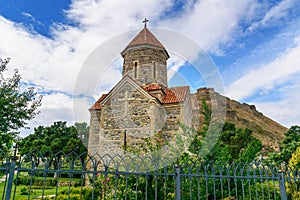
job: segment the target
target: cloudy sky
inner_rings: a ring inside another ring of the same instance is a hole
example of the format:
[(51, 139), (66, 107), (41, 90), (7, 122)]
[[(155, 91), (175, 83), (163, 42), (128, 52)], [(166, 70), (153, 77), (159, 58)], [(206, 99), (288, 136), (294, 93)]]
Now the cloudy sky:
[[(77, 121), (84, 121), (89, 122), (89, 114), (87, 110), (102, 93), (110, 90), (116, 82), (120, 81), (122, 60), (119, 54), (143, 26), (142, 21), (145, 17), (149, 19), (148, 28), (153, 31), (165, 46), (171, 49), (171, 58), (169, 62), (169, 71), (170, 85), (175, 85), (182, 81), (190, 85), (193, 93), (197, 88), (209, 86), (200, 78), (190, 78), (192, 73), (193, 69), (184, 58), (174, 52), (167, 38), (162, 35), (158, 37), (160, 30), (167, 30), (181, 35), (188, 38), (203, 49), (212, 60), (220, 74), (224, 90), (219, 92), (233, 99), (250, 104), (254, 104), (260, 112), (285, 126), (300, 125), (300, 2), (296, 0), (269, 1), (243, 0), (232, 0), (228, 1), (218, 0), (145, 0), (141, 1), (135, 0), (42, 0), (0, 0), (0, 58), (11, 58), (9, 69), (18, 68), (23, 78), (23, 86), (34, 86), (40, 94), (44, 96), (40, 115), (28, 124), (29, 126), (48, 125), (58, 120), (68, 121), (70, 125)], [(196, 52), (189, 50), (191, 55)]]

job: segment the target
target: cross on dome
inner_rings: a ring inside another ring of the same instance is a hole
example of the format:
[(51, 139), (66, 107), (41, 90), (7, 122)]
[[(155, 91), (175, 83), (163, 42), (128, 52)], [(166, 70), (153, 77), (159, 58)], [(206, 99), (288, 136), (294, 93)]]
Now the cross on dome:
[(142, 21), (144, 24), (145, 29), (147, 25), (147, 22), (150, 21), (146, 18)]

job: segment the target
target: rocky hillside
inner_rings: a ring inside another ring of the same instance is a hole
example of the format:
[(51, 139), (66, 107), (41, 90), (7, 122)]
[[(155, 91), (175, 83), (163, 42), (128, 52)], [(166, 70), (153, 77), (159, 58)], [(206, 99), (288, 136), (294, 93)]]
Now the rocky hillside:
[(274, 151), (279, 152), (279, 143), (284, 139), (284, 134), (288, 129), (271, 119), (263, 115), (261, 112), (257, 111), (255, 105), (242, 104), (238, 102), (221, 95), (212, 89), (199, 88), (196, 93), (192, 94), (193, 116), (194, 114), (193, 123), (194, 128), (200, 128), (201, 124), (203, 121), (203, 117), (200, 113), (201, 108), (203, 99), (206, 103), (206, 104), (211, 107), (215, 109), (217, 114), (222, 115), (220, 107), (224, 106), (224, 111), (226, 111), (226, 115), (225, 120), (233, 123), (240, 128), (248, 128), (252, 130), (255, 137), (261, 140), (263, 144), (263, 148), (262, 153), (264, 154), (268, 152)]

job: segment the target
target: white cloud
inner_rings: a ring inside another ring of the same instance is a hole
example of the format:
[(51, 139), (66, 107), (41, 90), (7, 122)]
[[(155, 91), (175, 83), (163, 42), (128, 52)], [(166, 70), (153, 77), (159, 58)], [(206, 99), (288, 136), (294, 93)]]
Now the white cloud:
[(176, 31), (180, 31), (190, 37), (204, 47), (208, 51), (218, 55), (223, 55), (222, 45), (226, 45), (230, 43), (234, 40), (232, 35), (235, 35), (239, 28), (239, 21), (246, 17), (248, 12), (247, 12), (251, 7), (251, 1), (241, 1), (237, 0), (231, 1), (209, 0), (202, 0), (204, 1), (199, 1), (193, 6), (191, 10), (188, 10), (178, 18), (171, 21), (161, 22), (161, 26), (166, 27), (174, 28)]
[[(263, 113), (268, 115), (267, 116), (273, 119), (275, 119), (283, 125), (289, 128), (291, 126), (300, 124), (300, 103), (299, 105), (300, 99), (299, 91), (300, 89), (300, 84), (295, 88), (289, 91), (285, 91), (282, 95), (285, 95), (285, 98), (279, 101), (273, 102), (256, 102), (255, 104), (258, 110), (263, 111), (265, 112)], [(288, 94), (293, 91), (293, 95)]]
[(259, 28), (268, 26), (272, 25), (283, 18), (285, 18), (288, 14), (289, 11), (293, 6), (296, 1), (294, 0), (283, 0), (273, 7), (266, 12), (261, 20), (252, 24), (247, 30), (251, 32)]
[[(173, 3), (172, 1), (138, 1), (134, 2), (134, 7), (132, 1), (90, 1), (76, 0), (70, 5), (70, 9), (65, 11), (69, 19), (79, 23), (80, 27), (73, 27), (62, 24), (55, 24), (52, 28), (53, 40), (31, 32), (21, 25), (14, 23), (2, 18), (0, 22), (1, 32), (0, 34), (1, 38), (7, 38), (1, 45), (0, 52), (0, 56), (4, 57), (8, 56), (12, 58), (12, 65), (20, 68), (24, 80), (37, 83), (46, 89), (64, 90), (70, 92), (73, 90), (79, 70), (87, 57), (95, 48), (113, 35), (135, 28), (140, 28), (142, 24), (136, 22), (146, 17), (151, 19), (150, 25), (155, 23), (165, 11), (171, 7)], [(188, 6), (193, 8), (191, 14), (187, 13), (181, 18), (173, 23), (173, 27), (177, 26), (189, 36), (199, 41), (206, 41), (206, 45), (211, 49), (219, 51), (218, 47), (220, 43), (230, 40), (230, 34), (237, 24), (238, 18), (245, 8), (246, 3), (240, 3), (237, 1), (234, 3), (222, 3), (222, 1), (202, 1), (193, 6)], [(107, 80), (107, 85), (111, 84), (113, 79), (115, 82), (117, 77)], [(184, 22), (185, 26), (178, 24)], [(204, 11), (209, 14), (203, 15)], [(193, 29), (197, 27), (197, 31)], [(192, 24), (197, 23), (197, 26)]]
[(283, 0), (277, 5), (271, 8), (265, 15), (261, 22), (262, 26), (266, 25), (268, 23), (273, 23), (275, 21), (279, 20), (281, 18), (285, 17), (287, 14), (289, 9), (292, 8), (292, 7), (295, 2), (295, 0)]
[(249, 97), (255, 93), (259, 89), (267, 89), (267, 90), (271, 89), (278, 84), (281, 84), (289, 80), (289, 77), (295, 73), (300, 72), (300, 61), (299, 57), (300, 53), (300, 45), (288, 50), (283, 54), (270, 63), (266, 65), (264, 65), (257, 69), (252, 71), (235, 81), (226, 88), (226, 94), (230, 97), (239, 100)]
[(26, 17), (31, 18), (32, 18), (32, 15), (31, 14), (26, 12), (22, 12), (21, 14)]
[[(21, 24), (10, 21), (0, 16), (0, 38), (5, 38), (1, 40), (0, 51), (0, 57), (12, 57), (11, 66), (19, 68), (24, 81), (35, 83), (44, 91), (64, 91), (71, 94), (78, 81), (78, 76), (84, 65), (87, 58), (98, 47), (115, 36), (133, 29), (139, 29), (143, 26), (141, 22), (145, 17), (150, 18), (149, 27), (158, 26), (164, 28), (175, 29), (201, 45), (211, 53), (222, 55), (224, 46), (230, 46), (240, 32), (241, 21), (246, 20), (251, 21), (260, 9), (260, 3), (249, 0), (242, 1), (238, 0), (228, 1), (216, 0), (190, 1), (184, 7), (183, 11), (172, 18), (165, 16), (166, 11), (170, 11), (176, 0), (152, 0), (138, 1), (126, 0), (122, 1), (114, 0), (105, 0), (101, 1), (91, 0), (73, 0), (69, 9), (65, 11), (67, 18), (80, 26), (74, 27), (58, 23), (51, 27), (51, 39), (38, 34)], [(112, 62), (109, 68), (101, 66), (102, 57), (93, 59), (91, 64), (102, 73), (97, 73), (89, 68), (91, 75), (84, 78), (85, 84), (78, 90), (99, 99), (101, 92), (107, 92), (121, 77), (119, 68), (121, 57), (119, 53), (131, 39), (127, 34), (123, 41), (118, 43), (112, 47), (107, 47), (107, 52), (116, 50), (116, 54), (109, 58)], [(74, 121), (72, 98), (64, 94), (50, 94), (43, 99), (42, 113), (32, 124), (51, 124), (56, 120)], [(89, 121), (87, 109), (92, 105), (88, 99), (78, 99), (81, 106), (77, 112), (82, 118), (74, 119)], [(280, 6), (264, 16), (266, 24), (276, 19), (275, 13), (281, 11), (286, 13), (290, 1), (284, 1)], [(280, 58), (272, 64), (275, 68), (285, 61), (292, 64), (292, 60), (298, 64), (293, 53), (297, 48), (288, 51), (286, 56)], [(245, 95), (234, 82), (231, 87), (236, 88), (238, 92), (231, 95), (241, 97), (254, 92), (259, 84), (250, 83)], [(265, 87), (269, 84), (274, 85), (282, 73), (273, 76), (266, 83), (260, 82), (261, 87)], [(170, 60), (173, 67), (176, 72), (183, 61), (175, 58)], [(263, 73), (268, 73), (268, 67), (272, 68), (270, 64), (261, 69)], [(294, 70), (287, 67), (285, 78)], [(192, 58), (198, 53), (188, 49)], [(23, 13), (22, 15), (35, 19), (30, 13)], [(238, 81), (242, 82), (250, 78), (245, 77)], [(257, 73), (251, 72), (252, 76), (256, 77)], [(96, 87), (91, 79), (96, 80)], [(291, 59), (287, 59), (289, 54)]]
[(76, 63), (76, 57), (71, 55), (66, 45), (62, 45), (57, 42), (51, 40), (40, 35), (33, 34), (21, 25), (16, 23), (11, 22), (1, 17), (0, 18), (0, 38), (6, 38), (1, 41), (0, 57), (12, 57), (11, 66), (19, 68), (24, 80), (37, 83), (47, 88), (53, 88), (70, 91), (72, 90), (73, 85), (69, 84), (72, 78), (78, 69), (76, 71), (76, 66), (72, 66), (75, 61)]
[(90, 28), (94, 29), (98, 27), (101, 31), (102, 34), (105, 34), (110, 36), (120, 32), (127, 31), (131, 29), (141, 28), (141, 23), (136, 22), (141, 22), (143, 18), (147, 17), (154, 21), (159, 18), (162, 13), (172, 5), (172, 0), (159, 0), (155, 1), (151, 0), (138, 1), (126, 0), (121, 1), (115, 0), (106, 0), (102, 1), (88, 0), (76, 0), (71, 4), (71, 9), (66, 11), (68, 17), (78, 23), (82, 26), (88, 29)]
[(259, 111), (263, 111), (263, 114), (275, 120), (288, 128), (293, 125), (300, 125), (300, 103), (299, 105), (300, 99), (300, 78), (299, 80), (300, 73), (300, 69), (298, 72), (293, 74), (289, 76), (288, 80), (284, 81), (280, 85), (275, 88), (268, 89), (264, 90), (260, 96), (253, 101), (248, 104), (254, 104)]
[[(22, 81), (34, 83), (38, 85), (40, 91), (64, 91), (69, 94), (73, 92), (81, 68), (84, 62), (93, 51), (97, 47), (112, 36), (129, 30), (135, 28), (142, 28), (141, 20), (145, 17), (149, 17), (155, 19), (170, 5), (171, 1), (137, 1), (133, 7), (131, 1), (83, 1), (80, 0), (72, 2), (70, 9), (65, 11), (69, 19), (79, 23), (80, 27), (74, 27), (63, 24), (54, 24), (51, 28), (52, 39), (45, 37), (34, 32), (31, 28), (19, 23), (12, 22), (0, 16), (0, 38), (6, 38), (1, 41), (0, 52), (0, 57), (8, 57), (12, 58), (9, 67), (18, 68), (22, 76)], [(73, 121), (73, 99), (64, 94), (53, 94), (44, 96), (42, 104), (42, 113), (30, 125), (45, 124), (50, 124), (54, 121), (59, 120)], [(120, 71), (115, 65), (111, 68), (100, 69), (105, 72), (105, 76), (95, 74), (101, 82), (101, 86), (93, 85), (91, 89), (93, 93), (87, 94), (93, 96), (102, 92), (107, 89), (120, 79)], [(83, 113), (77, 116), (77, 120), (84, 120), (88, 122), (88, 109), (92, 103), (87, 99), (81, 99), (80, 108), (77, 112)], [(117, 48), (116, 54), (121, 58), (119, 52), (127, 45), (129, 38)], [(23, 13), (24, 16), (34, 20), (34, 17), (29, 13)], [(97, 60), (94, 67), (102, 67)], [(91, 77), (86, 77), (86, 83), (89, 83)], [(85, 112), (82, 112), (82, 104), (85, 108)], [(90, 71), (90, 75), (94, 75), (94, 71)], [(96, 91), (97, 87), (101, 90), (103, 91)], [(146, 16), (140, 16), (141, 13)], [(120, 61), (116, 64), (120, 65)]]
[(22, 135), (28, 134), (33, 132), (33, 127), (36, 127), (40, 125), (47, 126), (48, 126), (54, 123), (52, 122), (59, 121), (68, 121), (70, 126), (71, 125), (72, 125), (74, 121), (70, 119), (73, 119), (73, 109), (72, 98), (69, 97), (63, 94), (51, 94), (46, 96), (43, 98), (42, 105), (39, 109), (41, 113), (34, 119), (30, 121), (28, 125), (28, 126), (32, 128), (28, 130), (21, 130)]

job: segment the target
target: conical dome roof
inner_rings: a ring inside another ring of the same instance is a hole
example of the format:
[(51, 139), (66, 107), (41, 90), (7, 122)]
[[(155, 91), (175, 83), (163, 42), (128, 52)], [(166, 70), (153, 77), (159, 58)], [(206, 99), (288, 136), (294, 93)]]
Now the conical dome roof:
[(166, 51), (165, 47), (162, 44), (154, 35), (155, 34), (151, 33), (147, 27), (144, 27), (138, 34), (126, 47), (121, 53), (122, 57), (126, 52), (126, 51), (132, 47), (143, 46), (141, 45), (146, 45), (158, 48), (160, 48), (165, 51)]

